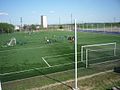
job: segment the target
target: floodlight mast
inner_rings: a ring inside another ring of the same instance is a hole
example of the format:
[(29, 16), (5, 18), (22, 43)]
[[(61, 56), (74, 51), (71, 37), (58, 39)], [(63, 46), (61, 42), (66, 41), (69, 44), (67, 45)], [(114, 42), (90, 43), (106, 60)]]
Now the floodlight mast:
[(79, 90), (78, 86), (77, 85), (78, 81), (77, 83), (77, 31), (76, 18), (75, 21), (75, 88), (74, 86), (73, 90)]
[(0, 90), (2, 90), (1, 80), (0, 83)]
[(22, 17), (20, 17), (20, 22), (21, 26), (20, 27), (20, 32), (22, 29)]
[(71, 31), (72, 29), (72, 12), (71, 14)]

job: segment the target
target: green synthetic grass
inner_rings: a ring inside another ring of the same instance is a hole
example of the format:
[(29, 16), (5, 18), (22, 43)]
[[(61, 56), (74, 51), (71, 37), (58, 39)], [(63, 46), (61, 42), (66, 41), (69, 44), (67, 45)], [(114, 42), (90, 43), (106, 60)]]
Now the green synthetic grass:
[[(67, 40), (68, 35), (69, 36), (73, 36), (74, 34), (74, 32), (64, 31), (43, 31), (35, 33), (35, 32), (30, 35), (27, 33), (22, 33), (2, 34), (0, 36), (0, 74), (2, 74), (12, 72), (25, 70), (32, 69), (34, 69), (27, 72), (25, 72), (9, 75), (1, 75), (0, 78), (5, 81), (22, 78), (38, 75), (42, 75), (41, 74), (37, 72), (35, 68), (39, 68), (40, 70), (46, 74), (56, 72), (68, 70), (74, 68), (74, 53), (73, 55), (65, 56), (63, 55), (66, 54), (73, 53), (74, 51), (74, 43)], [(120, 47), (120, 36), (118, 35), (114, 35), (102, 34), (94, 33), (78, 32), (78, 52), (80, 52), (80, 47), (84, 45), (94, 44), (105, 43), (117, 42), (117, 47)], [(13, 37), (15, 37), (17, 41), (17, 45), (13, 47), (2, 47)], [(48, 63), (52, 66), (63, 64), (67, 64), (66, 65), (47, 68), (45, 67), (49, 67), (46, 64), (42, 59), (42, 57), (51, 56), (55, 56), (57, 55), (62, 55), (64, 56), (59, 57), (45, 58)], [(47, 43), (45, 40), (46, 36), (49, 40), (51, 40), (52, 43), (48, 44)], [(80, 63), (79, 67), (83, 67), (85, 65), (82, 63)], [(80, 62), (80, 53), (78, 59)], [(68, 63), (72, 63), (71, 64), (67, 65)]]

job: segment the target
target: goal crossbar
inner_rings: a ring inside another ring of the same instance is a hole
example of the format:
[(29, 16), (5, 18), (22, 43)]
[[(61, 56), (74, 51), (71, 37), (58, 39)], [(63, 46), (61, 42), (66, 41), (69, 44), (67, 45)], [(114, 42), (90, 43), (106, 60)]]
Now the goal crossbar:
[(93, 50), (95, 49), (86, 49), (93, 52), (105, 51), (112, 50), (114, 49), (109, 49), (105, 50), (101, 49)]
[(87, 45), (81, 46), (84, 47), (89, 47), (100, 46), (113, 45), (117, 44), (116, 43), (116, 42), (112, 43), (109, 43), (99, 44)]
[[(81, 60), (83, 63), (83, 58), (84, 58), (83, 54), (84, 48), (89, 47), (93, 47), (98, 46), (96, 47), (101, 46), (114, 45), (114, 56), (116, 56), (116, 42), (112, 43), (107, 43), (99, 44), (87, 45), (81, 46)], [(86, 50), (86, 52), (87, 52), (87, 51)]]

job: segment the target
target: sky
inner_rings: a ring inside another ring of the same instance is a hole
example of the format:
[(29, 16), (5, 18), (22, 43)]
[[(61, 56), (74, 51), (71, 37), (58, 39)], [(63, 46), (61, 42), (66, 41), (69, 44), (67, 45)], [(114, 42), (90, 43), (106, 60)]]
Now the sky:
[(100, 22), (109, 22), (120, 21), (120, 0), (0, 0), (0, 22), (6, 22), (11, 23), (15, 25), (19, 25), (20, 23), (20, 17), (22, 17), (23, 23), (24, 24), (40, 24), (41, 20), (40, 22), (41, 15), (43, 15), (47, 16), (48, 22), (48, 24), (71, 23), (71, 15), (72, 17), (72, 22), (74, 22), (74, 19), (77, 19), (77, 22), (80, 23)]

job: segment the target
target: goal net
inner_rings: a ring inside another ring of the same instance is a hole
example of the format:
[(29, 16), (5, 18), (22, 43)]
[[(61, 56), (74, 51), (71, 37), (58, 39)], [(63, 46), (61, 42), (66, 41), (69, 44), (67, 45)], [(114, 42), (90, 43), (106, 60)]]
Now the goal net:
[(16, 45), (16, 38), (11, 38), (10, 42), (6, 44), (9, 46), (13, 46)]
[(88, 67), (89, 63), (97, 63), (106, 61), (106, 60), (111, 58), (112, 60), (111, 56), (112, 57), (116, 56), (116, 42), (112, 43), (108, 43), (100, 44), (86, 45), (85, 45), (81, 47), (81, 61), (85, 63), (86, 65), (86, 69)]

